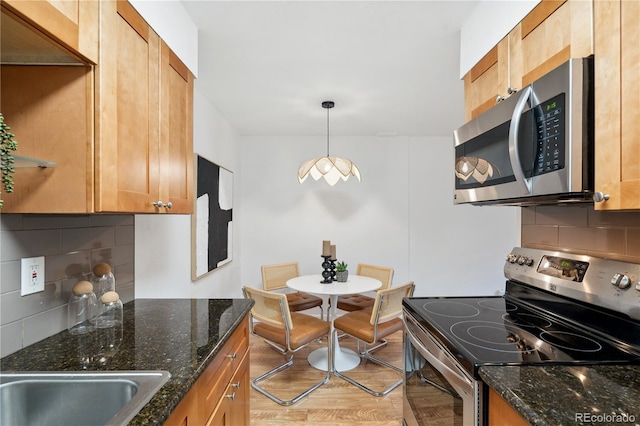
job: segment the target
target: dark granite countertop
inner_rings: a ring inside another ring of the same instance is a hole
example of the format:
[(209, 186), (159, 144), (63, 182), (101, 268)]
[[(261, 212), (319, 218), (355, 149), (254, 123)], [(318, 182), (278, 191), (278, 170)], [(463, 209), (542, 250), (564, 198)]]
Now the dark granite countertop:
[(640, 365), (596, 366), (498, 366), (480, 367), (479, 373), (484, 382), (496, 391), (517, 412), (532, 425), (621, 424), (640, 425)]
[(96, 355), (94, 332), (81, 336), (72, 336), (66, 330), (0, 359), (0, 372), (20, 371), (83, 371), (162, 370), (170, 371), (171, 377), (149, 402), (132, 420), (128, 425), (161, 425), (175, 408), (231, 335), (251, 308), (254, 301), (243, 299), (137, 299), (124, 305), (124, 322), (122, 343), (116, 352), (108, 355)]

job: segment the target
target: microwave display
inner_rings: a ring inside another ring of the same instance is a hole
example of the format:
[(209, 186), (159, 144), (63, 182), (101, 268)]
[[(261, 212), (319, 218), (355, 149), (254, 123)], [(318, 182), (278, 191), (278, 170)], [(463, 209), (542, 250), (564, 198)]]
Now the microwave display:
[(534, 119), (536, 124), (537, 138), (537, 149), (534, 162), (533, 177), (565, 168), (565, 95), (563, 93), (546, 102), (542, 103), (533, 109)]

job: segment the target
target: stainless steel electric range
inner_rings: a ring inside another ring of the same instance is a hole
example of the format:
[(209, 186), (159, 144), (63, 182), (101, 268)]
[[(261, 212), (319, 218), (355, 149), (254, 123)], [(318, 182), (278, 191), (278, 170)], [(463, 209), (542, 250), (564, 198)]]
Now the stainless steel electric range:
[(405, 344), (404, 423), (410, 426), (429, 424), (434, 410), (439, 410), (437, 416), (443, 424), (484, 425), (486, 421), (485, 390), (478, 374), (479, 367), (488, 365), (609, 364), (640, 364), (640, 265), (579, 255), (515, 247), (506, 258), (504, 269), (506, 280), (505, 296), (487, 297), (417, 297), (404, 300)]

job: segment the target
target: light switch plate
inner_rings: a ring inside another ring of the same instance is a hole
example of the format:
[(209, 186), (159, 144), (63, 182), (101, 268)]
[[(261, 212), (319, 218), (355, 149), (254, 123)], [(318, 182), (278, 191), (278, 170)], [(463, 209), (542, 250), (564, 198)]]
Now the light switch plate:
[(25, 258), (21, 259), (21, 296), (44, 291), (45, 260), (44, 256), (38, 256), (40, 257)]

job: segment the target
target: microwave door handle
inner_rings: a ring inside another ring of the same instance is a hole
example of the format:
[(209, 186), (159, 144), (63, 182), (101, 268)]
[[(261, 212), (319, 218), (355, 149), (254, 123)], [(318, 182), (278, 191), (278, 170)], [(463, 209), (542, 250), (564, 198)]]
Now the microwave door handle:
[(518, 136), (521, 118), (527, 103), (532, 95), (532, 90), (531, 86), (527, 86), (522, 92), (515, 106), (510, 125), (509, 134), (509, 155), (514, 175), (514, 176), (524, 195), (528, 195), (531, 194), (531, 184), (530, 180), (526, 179), (521, 163), (520, 159), (518, 141)]

